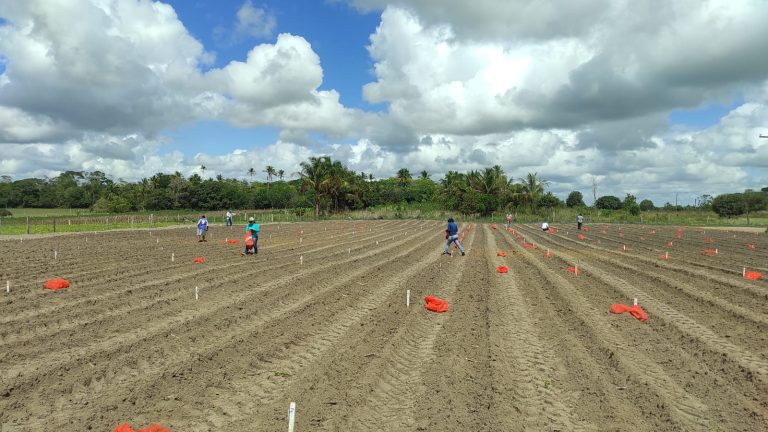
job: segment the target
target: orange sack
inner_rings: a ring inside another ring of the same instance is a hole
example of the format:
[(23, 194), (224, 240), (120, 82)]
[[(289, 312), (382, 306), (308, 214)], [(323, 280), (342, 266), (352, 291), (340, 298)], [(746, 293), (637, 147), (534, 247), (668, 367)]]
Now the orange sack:
[(203, 257), (198, 257), (193, 260), (193, 263), (203, 263), (205, 260), (205, 258)]
[(502, 257), (506, 257), (506, 253), (503, 251), (498, 251), (497, 254), (497, 256)]
[(70, 287), (70, 283), (67, 280), (63, 279), (51, 279), (53, 280), (49, 280), (44, 283), (44, 287), (45, 289), (54, 290), (65, 289)]
[(254, 237), (250, 234), (247, 234), (244, 239), (245, 244), (250, 248), (251, 247), (254, 245), (253, 238)]
[(424, 296), (425, 306), (426, 309), (435, 312), (440, 312), (440, 313), (448, 311), (448, 303), (441, 299), (431, 296)]
[(150, 425), (146, 428), (136, 431), (131, 427), (129, 423), (125, 423), (116, 427), (112, 432), (171, 432), (170, 430), (162, 426), (155, 424)]
[(630, 313), (634, 317), (642, 322), (646, 321), (649, 317), (647, 313), (638, 305), (633, 306), (629, 306), (622, 304), (612, 304), (610, 308), (610, 312), (614, 314), (620, 314), (626, 312)]
[(743, 277), (747, 279), (755, 281), (763, 277), (764, 276), (762, 273), (753, 271), (746, 271)]
[(503, 265), (502, 266), (498, 266), (496, 270), (497, 270), (498, 273), (507, 273), (508, 271), (508, 267)]

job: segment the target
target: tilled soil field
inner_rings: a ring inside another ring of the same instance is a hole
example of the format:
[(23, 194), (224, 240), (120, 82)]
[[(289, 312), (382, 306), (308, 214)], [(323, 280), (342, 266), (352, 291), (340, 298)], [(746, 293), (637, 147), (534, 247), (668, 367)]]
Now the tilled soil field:
[[(768, 281), (742, 278), (744, 270), (768, 274), (768, 241), (764, 234), (669, 227), (595, 225), (578, 234), (574, 227), (558, 226), (552, 235), (532, 226), (463, 225), (465, 255), (441, 256), (444, 223), (429, 221), (347, 222), (262, 225), (258, 256), (241, 256), (243, 228), (212, 227), (208, 243), (198, 243), (192, 229), (87, 233), (30, 239), (0, 240), (0, 431), (109, 431), (128, 421), (137, 429), (156, 423), (175, 431), (286, 431), (289, 402), (297, 402), (296, 431), (768, 431)], [(612, 303), (632, 305), (635, 298), (651, 318), (646, 322), (608, 312)], [(447, 313), (431, 313), (422, 306), (425, 294), (449, 301)], [(42, 289), (44, 281), (59, 277), (70, 280), (71, 288), (55, 292)], [(411, 291), (411, 306), (406, 308), (406, 289)], [(509, 273), (497, 273), (500, 264), (509, 267)], [(225, 243), (225, 237), (241, 240), (238, 244)]]

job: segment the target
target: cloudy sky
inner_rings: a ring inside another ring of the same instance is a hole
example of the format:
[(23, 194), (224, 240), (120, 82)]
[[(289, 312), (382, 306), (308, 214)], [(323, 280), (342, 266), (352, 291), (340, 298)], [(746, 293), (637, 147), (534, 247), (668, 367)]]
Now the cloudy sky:
[(160, 171), (193, 174), (206, 165), (205, 176), (246, 177), (251, 166), (261, 174), (267, 164), (291, 174), (307, 156), (329, 154), (354, 170), (390, 178), (402, 166), (416, 172), (427, 170), (437, 180), (448, 170), (466, 171), (499, 164), (514, 178), (533, 171), (551, 182), (551, 190), (563, 198), (576, 189), (591, 203), (593, 178), (599, 195), (632, 193), (661, 205), (678, 195), (681, 203), (691, 203), (695, 196), (768, 186), (768, 140), (757, 137), (768, 132), (768, 5), (765, 0), (584, 0), (580, 2), (528, 0), (215, 0), (4, 0), (0, 2), (0, 174), (20, 178), (54, 176), (64, 170), (104, 171), (114, 177), (133, 181)]

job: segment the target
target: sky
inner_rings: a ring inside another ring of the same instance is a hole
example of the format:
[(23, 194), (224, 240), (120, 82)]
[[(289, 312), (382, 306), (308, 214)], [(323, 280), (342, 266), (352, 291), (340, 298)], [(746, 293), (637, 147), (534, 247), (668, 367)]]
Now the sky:
[(500, 165), (512, 179), (534, 173), (550, 182), (549, 190), (563, 199), (575, 189), (591, 204), (595, 184), (597, 196), (632, 194), (661, 206), (666, 202), (692, 204), (696, 197), (768, 187), (768, 140), (758, 136), (768, 133), (768, 3), (764, 0), (585, 0), (578, 2), (527, 0), (266, 0), (172, 0), (4, 0), (0, 2), (0, 173), (16, 179), (54, 177), (63, 171), (103, 171), (117, 180), (135, 181), (161, 171), (247, 179), (251, 167), (263, 181), (268, 164), (292, 176), (309, 156), (329, 155), (353, 170), (386, 179), (405, 166), (414, 174), (425, 170), (437, 181), (449, 170), (464, 171)]

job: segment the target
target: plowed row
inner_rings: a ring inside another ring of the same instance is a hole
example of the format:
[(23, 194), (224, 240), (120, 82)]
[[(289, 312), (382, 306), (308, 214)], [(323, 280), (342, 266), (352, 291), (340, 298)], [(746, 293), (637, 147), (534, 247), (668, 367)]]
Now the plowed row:
[[(546, 234), (532, 226), (464, 228), (467, 256), (441, 256), (443, 223), (427, 221), (350, 222), (263, 225), (258, 256), (240, 256), (242, 244), (225, 244), (225, 238), (242, 239), (242, 228), (212, 227), (208, 243), (198, 243), (191, 229), (89, 233), (34, 239), (1, 240), (0, 283), (0, 431), (81, 430), (108, 431), (126, 421), (138, 427), (157, 422), (176, 431), (273, 431), (286, 429), (288, 402), (297, 401), (297, 431), (736, 430), (766, 430), (768, 416), (768, 282), (741, 278), (742, 267), (768, 274), (768, 243), (764, 235), (686, 230), (676, 239), (677, 228), (595, 225), (579, 239), (571, 227), (558, 227), (558, 234)], [(647, 323), (607, 312), (612, 303), (631, 304), (635, 297), (651, 316)], [(421, 304), (424, 294), (448, 300), (451, 310), (443, 314), (428, 313)], [(42, 282), (55, 276), (70, 280), (72, 288), (59, 292), (43, 291)], [(718, 248), (718, 255), (700, 255), (703, 249)], [(405, 308), (405, 293), (411, 289), (411, 308)], [(495, 272), (502, 263), (510, 268), (506, 275)], [(192, 264), (194, 257), (206, 257), (204, 264)], [(579, 276), (565, 271), (576, 264)], [(11, 293), (4, 293), (6, 279), (11, 282)], [(523, 248), (523, 239), (537, 247)]]

